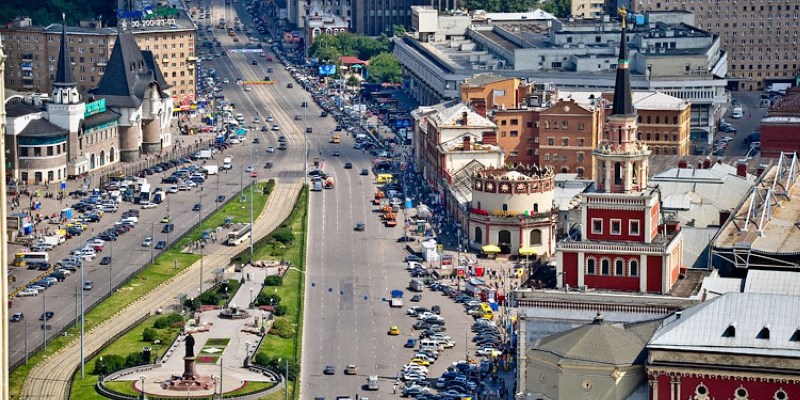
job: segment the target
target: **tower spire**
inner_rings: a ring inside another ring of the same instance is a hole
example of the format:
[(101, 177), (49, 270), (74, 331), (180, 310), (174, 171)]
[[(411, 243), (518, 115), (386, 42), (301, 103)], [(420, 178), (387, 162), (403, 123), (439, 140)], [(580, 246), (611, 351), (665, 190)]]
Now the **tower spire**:
[(616, 78), (613, 102), (613, 106), (611, 115), (633, 115), (632, 97), (631, 95), (627, 35), (627, 20), (626, 22), (627, 10), (623, 7), (618, 9), (622, 24), (618, 64), (617, 65)]
[(66, 23), (65, 14), (62, 13), (62, 27), (61, 42), (57, 68), (57, 72), (54, 86), (59, 87), (72, 87), (76, 86), (71, 73), (71, 61), (69, 55), (69, 48), (66, 33)]

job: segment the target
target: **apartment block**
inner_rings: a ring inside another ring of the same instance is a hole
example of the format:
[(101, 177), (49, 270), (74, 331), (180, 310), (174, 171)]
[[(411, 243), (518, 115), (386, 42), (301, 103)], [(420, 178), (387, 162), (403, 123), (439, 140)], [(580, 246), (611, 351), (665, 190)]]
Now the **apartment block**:
[(577, 102), (573, 99), (560, 99), (552, 106), (540, 112), (539, 117), (539, 164), (546, 167), (551, 167), (558, 173), (577, 173), (579, 178), (594, 179), (593, 173), (595, 169), (592, 153), (598, 142), (598, 132), (602, 132), (604, 117), (604, 111), (598, 98), (595, 105), (588, 105)]

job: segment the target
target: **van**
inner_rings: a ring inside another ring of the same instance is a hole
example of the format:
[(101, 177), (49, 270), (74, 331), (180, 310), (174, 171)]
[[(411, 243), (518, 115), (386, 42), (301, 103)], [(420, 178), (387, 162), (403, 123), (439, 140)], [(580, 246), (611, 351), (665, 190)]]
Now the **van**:
[(731, 117), (736, 119), (743, 118), (743, 111), (742, 107), (735, 107), (732, 112)]
[(434, 351), (438, 352), (443, 350), (443, 346), (437, 341), (429, 339), (423, 339), (419, 341), (419, 349), (421, 350), (425, 350)]

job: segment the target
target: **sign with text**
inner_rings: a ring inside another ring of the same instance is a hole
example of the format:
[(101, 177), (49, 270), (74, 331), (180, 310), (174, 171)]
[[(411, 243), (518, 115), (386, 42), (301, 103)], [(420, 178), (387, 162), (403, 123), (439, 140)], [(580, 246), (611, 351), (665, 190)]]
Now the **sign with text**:
[(85, 110), (84, 117), (88, 117), (95, 114), (102, 113), (106, 111), (106, 99), (101, 99), (94, 102), (88, 103), (85, 106)]

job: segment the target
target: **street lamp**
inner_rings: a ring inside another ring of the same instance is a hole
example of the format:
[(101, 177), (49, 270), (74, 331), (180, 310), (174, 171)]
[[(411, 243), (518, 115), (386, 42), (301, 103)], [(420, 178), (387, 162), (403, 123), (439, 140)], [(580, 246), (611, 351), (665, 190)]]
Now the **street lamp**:
[(141, 398), (142, 400), (146, 400), (145, 387), (145, 385), (146, 375), (142, 374), (144, 375), (140, 375), (141, 387)]
[(252, 286), (249, 290), (250, 294), (250, 308), (253, 308), (254, 304), (253, 295), (253, 290)]

